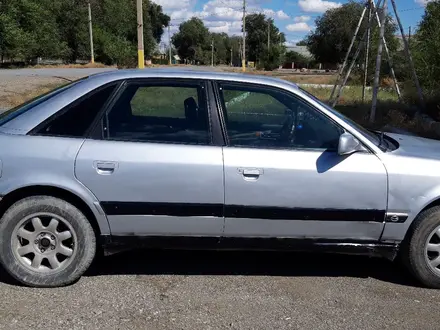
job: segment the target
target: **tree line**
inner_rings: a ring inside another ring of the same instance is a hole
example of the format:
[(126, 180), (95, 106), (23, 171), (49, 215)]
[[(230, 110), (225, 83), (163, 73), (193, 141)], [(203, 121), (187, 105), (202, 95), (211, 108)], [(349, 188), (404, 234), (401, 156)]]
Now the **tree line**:
[[(309, 58), (294, 51), (288, 51), (285, 45), (286, 37), (278, 28), (272, 19), (260, 13), (246, 15), (246, 60), (252, 62), (265, 69), (273, 69), (287, 62), (294, 62), (303, 66), (315, 66), (319, 63), (334, 65), (342, 62), (366, 2), (351, 1), (338, 8), (329, 10), (315, 20), (316, 29), (297, 45), (306, 46), (313, 56)], [(230, 51), (237, 51), (236, 57), (240, 59), (241, 45), (241, 36), (229, 36), (225, 33), (210, 33), (208, 29), (200, 19), (194, 17), (179, 25), (179, 31), (174, 35), (172, 42), (180, 57), (184, 60), (207, 65), (211, 63), (211, 44), (214, 44), (214, 64), (220, 64), (231, 63)], [(398, 46), (398, 41), (395, 36), (397, 29), (392, 17), (387, 15), (385, 34), (391, 53), (396, 53)], [(373, 20), (371, 37), (372, 43), (372, 54), (377, 50), (377, 42), (379, 31), (378, 24)], [(367, 21), (365, 19), (358, 34), (361, 36), (367, 28)], [(375, 63), (375, 58), (371, 56), (369, 64), (371, 70)]]
[[(242, 54), (242, 38), (239, 36), (230, 36), (225, 33), (211, 33), (201, 19), (194, 17), (180, 24), (178, 32), (172, 37), (172, 42), (180, 58), (191, 63), (205, 64), (209, 64), (213, 61), (216, 64), (233, 64), (237, 65), (240, 63)], [(252, 14), (246, 16), (246, 61), (253, 62), (265, 69), (272, 70), (280, 65), (285, 49), (285, 36), (274, 23), (274, 21), (263, 14)]]
[[(90, 48), (88, 30), (88, 0), (0, 0), (0, 61), (7, 59), (18, 59), (28, 61), (39, 57), (52, 59), (59, 58), (68, 63), (72, 63), (79, 59), (90, 59)], [(285, 49), (286, 36), (281, 32), (272, 19), (260, 13), (246, 15), (246, 61), (255, 63), (259, 68), (271, 70), (287, 62), (293, 62), (312, 67), (318, 63), (335, 65), (342, 63), (364, 6), (365, 2), (352, 0), (341, 6), (327, 11), (315, 20), (315, 29), (297, 45), (307, 46), (312, 58)], [(107, 64), (118, 64), (124, 66), (136, 66), (137, 38), (136, 0), (90, 0), (92, 10), (95, 60)], [(209, 65), (213, 59), (214, 64), (241, 64), (242, 44), (241, 34), (233, 36), (223, 33), (211, 33), (201, 19), (193, 17), (179, 25), (179, 29), (172, 39), (173, 52), (177, 53), (184, 62)], [(429, 1), (416, 33), (412, 36), (410, 46), (418, 75), (422, 85), (434, 90), (440, 88), (440, 59), (438, 55), (440, 47), (440, 0)], [(144, 38), (145, 55), (148, 60), (156, 53), (165, 28), (170, 24), (170, 17), (163, 13), (162, 7), (151, 0), (143, 0)], [(385, 35), (399, 81), (410, 80), (410, 73), (404, 53), (402, 44), (396, 37), (397, 27), (393, 18), (388, 15), (386, 19)], [(371, 81), (374, 70), (379, 31), (376, 20), (373, 20), (371, 39), (371, 54), (368, 65), (369, 79)], [(384, 59), (381, 70), (382, 77), (386, 77), (390, 71), (388, 62)], [(360, 53), (355, 71), (362, 72), (364, 51)], [(365, 19), (359, 31), (358, 44), (367, 27), (367, 23)]]
[[(79, 59), (90, 59), (90, 50), (88, 24), (88, 0), (0, 0), (0, 60), (9, 59), (19, 59), (27, 61), (40, 57), (55, 59), (61, 58), (65, 63), (72, 63)], [(95, 59), (100, 62), (107, 64), (125, 64), (136, 63), (137, 37), (136, 0), (90, 0), (93, 19), (93, 31)], [(163, 33), (170, 21), (170, 17), (162, 12), (162, 7), (149, 0), (143, 0), (144, 36), (145, 54), (148, 59), (155, 51)]]

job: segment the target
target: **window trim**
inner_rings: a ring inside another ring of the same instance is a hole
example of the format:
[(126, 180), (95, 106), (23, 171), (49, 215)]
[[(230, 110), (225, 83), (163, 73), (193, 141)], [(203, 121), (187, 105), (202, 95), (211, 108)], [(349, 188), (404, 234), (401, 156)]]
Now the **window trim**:
[(47, 92), (42, 94), (35, 97), (12, 108), (0, 113), (0, 127), (14, 120), (27, 112), (59, 95), (66, 91), (67, 91), (82, 81), (89, 77), (86, 76), (55, 88)]
[[(229, 140), (224, 113), (227, 111), (221, 96), (221, 91), (220, 89), (222, 84), (226, 84), (239, 87), (244, 86), (242, 87), (260, 88), (284, 94), (295, 99), (299, 100), (335, 125), (341, 132), (341, 134), (348, 131), (344, 127), (305, 99), (287, 90), (269, 85), (264, 84), (241, 82), (225, 80), (217, 80), (213, 82), (215, 93), (217, 99), (218, 111), (220, 115), (225, 136), (226, 147), (243, 148), (270, 150), (279, 150), (302, 151), (309, 151), (314, 152), (319, 151), (321, 152), (329, 149), (323, 148), (310, 148), (288, 147), (266, 147), (246, 145), (231, 145)], [(368, 153), (371, 153), (370, 149), (367, 147)], [(359, 142), (364, 145), (362, 141)]]
[[(132, 143), (147, 143), (177, 145), (204, 146), (210, 146), (217, 145), (213, 137), (212, 116), (213, 118), (212, 112), (217, 110), (215, 109), (211, 109), (211, 105), (209, 97), (209, 88), (208, 81), (204, 79), (180, 78), (159, 78), (154, 77), (150, 78), (129, 78), (124, 80), (119, 89), (117, 94), (114, 95), (112, 102), (107, 105), (97, 120), (97, 124), (91, 131), (89, 138), (104, 141), (112, 141)], [(108, 129), (107, 116), (127, 88), (131, 84), (140, 84), (145, 86), (152, 85), (157, 86), (170, 84), (174, 84), (190, 85), (200, 87), (202, 88), (202, 96), (208, 116), (208, 136), (209, 140), (207, 144), (202, 144), (182, 142), (160, 141), (149, 141), (134, 139), (126, 139), (108, 138)]]
[[(121, 80), (117, 80), (102, 85), (90, 91), (76, 99), (59, 110), (50, 116), (40, 123), (27, 133), (27, 135), (38, 136), (50, 137), (65, 138), (87, 138), (94, 127), (96, 121), (100, 116), (102, 111), (106, 108), (108, 104), (113, 98), (115, 94), (119, 89), (123, 81)], [(67, 136), (47, 134), (41, 134), (41, 130), (46, 127), (55, 120), (59, 117), (63, 115), (81, 102), (108, 87), (112, 85), (116, 85), (114, 89), (103, 105), (82, 136)]]
[(210, 109), (209, 110), (212, 120), (212, 129), (213, 141), (214, 145), (223, 146), (227, 146), (227, 134), (225, 131), (223, 116), (223, 112), (219, 111), (220, 107), (218, 101), (220, 98), (216, 95), (218, 92), (214, 81), (210, 80), (208, 85), (209, 85), (208, 89), (209, 105)]

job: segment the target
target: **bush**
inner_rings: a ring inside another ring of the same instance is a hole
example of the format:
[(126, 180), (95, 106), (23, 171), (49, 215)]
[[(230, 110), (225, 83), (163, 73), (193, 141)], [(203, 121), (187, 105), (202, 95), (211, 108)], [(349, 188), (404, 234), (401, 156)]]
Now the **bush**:
[(267, 51), (267, 49), (263, 51), (261, 58), (260, 63), (258, 63), (257, 68), (260, 67), (267, 71), (272, 71), (276, 69), (280, 66), (282, 58), (281, 53), (281, 51), (279, 47), (271, 47), (269, 51)]

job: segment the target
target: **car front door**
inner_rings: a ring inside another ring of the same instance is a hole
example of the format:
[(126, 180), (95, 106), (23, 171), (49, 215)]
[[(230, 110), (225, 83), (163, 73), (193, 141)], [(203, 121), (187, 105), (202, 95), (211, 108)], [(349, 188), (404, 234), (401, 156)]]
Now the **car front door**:
[(359, 152), (344, 157), (337, 154), (339, 136), (344, 130), (328, 117), (293, 93), (262, 85), (222, 82), (217, 84), (217, 94), (221, 105), (229, 144), (223, 149), (225, 178), (225, 237), (279, 237), (338, 240), (378, 240), (383, 229), (387, 197), (387, 175), (383, 165), (376, 155), (370, 152)]
[(108, 218), (112, 235), (146, 235), (221, 236), (224, 224), (223, 212), (224, 196), (222, 148), (212, 143), (206, 93), (205, 82), (196, 80), (162, 79), (127, 80), (115, 100), (109, 105), (95, 131), (92, 138), (86, 139), (76, 158), (75, 171), (77, 178), (95, 194)]

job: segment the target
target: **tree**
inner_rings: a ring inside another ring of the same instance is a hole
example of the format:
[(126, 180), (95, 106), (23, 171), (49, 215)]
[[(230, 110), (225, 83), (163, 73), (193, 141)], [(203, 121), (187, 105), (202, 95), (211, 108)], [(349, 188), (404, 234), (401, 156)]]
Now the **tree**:
[(87, 5), (85, 0), (69, 0), (71, 1), (56, 0), (54, 3), (54, 9), (57, 21), (58, 30), (61, 35), (62, 40), (66, 43), (68, 49), (64, 55), (63, 58), (65, 62), (73, 63), (78, 59), (88, 58), (90, 53), (88, 38), (88, 32), (87, 28), (88, 26)]
[(419, 25), (415, 38), (411, 38), (411, 50), (413, 54), (419, 79), (421, 83), (426, 89), (433, 90), (438, 90), (440, 87), (440, 81), (438, 78), (440, 75), (440, 58), (439, 54), (440, 44), (440, 1), (436, 0), (427, 4), (425, 13)]
[(307, 46), (307, 40), (302, 40), (298, 42), (295, 44), (298, 46)]
[[(107, 64), (124, 62), (123, 65), (129, 65), (136, 62), (137, 36), (137, 18), (136, 1), (131, 1), (125, 2), (113, 0), (94, 0), (92, 4), (93, 22), (95, 31), (95, 45), (96, 59)], [(170, 17), (162, 13), (162, 7), (150, 1), (143, 1), (144, 45), (144, 54), (147, 59), (152, 56), (157, 44), (160, 40), (165, 26), (169, 25)]]
[(163, 34), (164, 30), (165, 29), (163, 28), (168, 26), (170, 21), (170, 17), (162, 12), (162, 7), (150, 1), (148, 7), (148, 14), (150, 18), (151, 25), (152, 31), (153, 36), (157, 43), (159, 43)]
[[(334, 64), (342, 62), (345, 56), (360, 18), (365, 2), (354, 2), (352, 0), (338, 8), (328, 10), (321, 16), (315, 20), (316, 29), (305, 39), (309, 50), (314, 56), (317, 62)], [(395, 51), (397, 47), (397, 42), (395, 37), (396, 27), (391, 16), (387, 15), (385, 30), (385, 37), (391, 51)], [(373, 55), (377, 47), (379, 33), (377, 23), (373, 18), (372, 30), (371, 49)], [(367, 19), (364, 19), (358, 34), (359, 41), (368, 26)]]
[(175, 47), (176, 48), (181, 59), (200, 62), (206, 64), (210, 63), (211, 47), (210, 33), (203, 23), (203, 21), (198, 18), (194, 17), (189, 20), (182, 23), (179, 27), (179, 32), (172, 37), (172, 42)]
[(230, 56), (231, 44), (229, 36), (225, 33), (211, 33), (211, 38), (214, 44), (214, 58), (215, 64), (226, 64), (230, 63)]
[(0, 58), (1, 62), (6, 58), (12, 58), (23, 55), (24, 47), (26, 41), (28, 37), (22, 29), (19, 23), (16, 10), (13, 6), (8, 3), (4, 2), (0, 2)]
[[(247, 60), (249, 61), (260, 62), (264, 68), (277, 68), (281, 63), (282, 59), (282, 55), (284, 52), (284, 46), (281, 45), (285, 42), (285, 37), (275, 25), (272, 19), (266, 19), (265, 14), (252, 14), (246, 16), (246, 30), (247, 34), (246, 39), (246, 44)], [(268, 49), (268, 32), (270, 36), (270, 49)]]
[(299, 67), (307, 67), (307, 66), (311, 61), (311, 59), (297, 52), (293, 51), (288, 51), (285, 55), (285, 62), (290, 63), (294, 63), (296, 68)]
[(62, 54), (67, 46), (61, 40), (56, 20), (49, 5), (48, 0), (25, 0), (21, 1), (6, 1), (0, 2), (0, 54), (2, 58), (6, 57), (21, 58), (19, 59), (29, 60), (36, 57), (49, 55), (58, 56)]
[[(13, 58), (27, 61), (36, 57), (61, 58), (66, 62), (74, 62), (79, 59), (90, 59), (90, 45), (89, 41), (87, 0), (0, 0), (0, 59)], [(130, 63), (136, 63), (137, 32), (136, 13), (136, 1), (102, 0), (90, 0), (92, 11), (96, 60), (109, 64), (125, 62)], [(162, 7), (149, 0), (144, 0), (143, 4), (144, 24), (144, 50), (146, 58), (151, 56), (161, 38), (165, 27), (169, 25), (170, 17), (162, 13)]]

